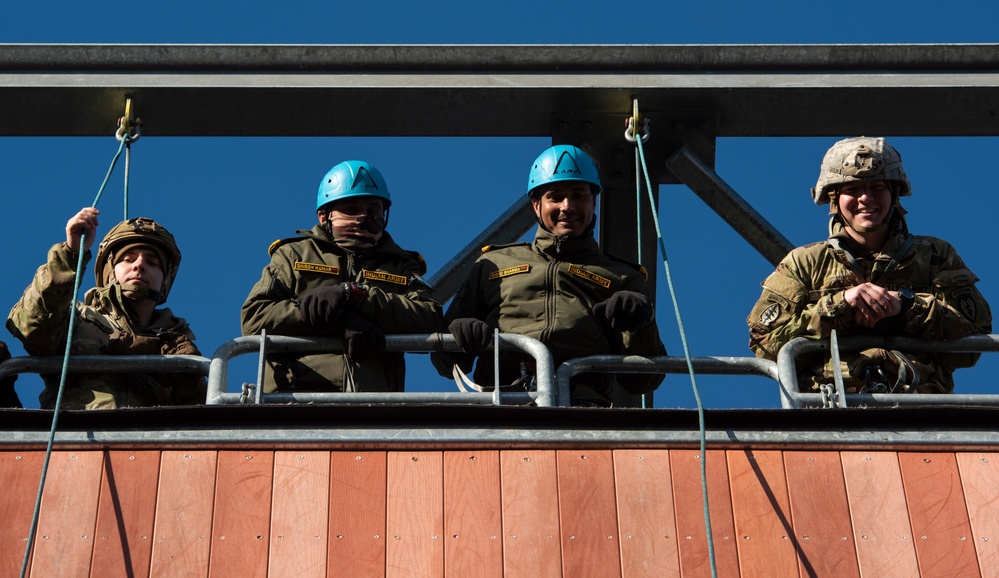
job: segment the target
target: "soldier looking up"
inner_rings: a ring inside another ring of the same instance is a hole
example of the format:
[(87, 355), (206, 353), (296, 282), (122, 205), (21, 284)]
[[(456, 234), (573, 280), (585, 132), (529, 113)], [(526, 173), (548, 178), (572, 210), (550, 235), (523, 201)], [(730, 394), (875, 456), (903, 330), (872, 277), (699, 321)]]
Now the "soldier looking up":
[(344, 354), (294, 355), (269, 355), (265, 372), (265, 391), (345, 391), (396, 392), (404, 390), (405, 368), (403, 353), (385, 353), (385, 334), (428, 334), (441, 330), (441, 305), (434, 299), (432, 290), (422, 277), (427, 268), (420, 254), (400, 249), (386, 230), (392, 197), (380, 172), (365, 161), (346, 161), (333, 166), (320, 183), (316, 208), (319, 223), (310, 230), (298, 230), (299, 237), (275, 242), (268, 248), (271, 259), (241, 308), (241, 319), (243, 335), (257, 334), (263, 329), (272, 335), (333, 336), (344, 339)]
[[(96, 286), (85, 293), (84, 303), (76, 303), (77, 312), (71, 352), (76, 355), (133, 355), (178, 354), (200, 355), (186, 321), (173, 315), (169, 308), (157, 309), (166, 300), (179, 268), (181, 254), (172, 235), (160, 224), (148, 218), (132, 218), (113, 227), (99, 245), (95, 268)], [(62, 355), (65, 348), (79, 252), (84, 251), (84, 265), (90, 260), (90, 250), (97, 232), (99, 210), (89, 206), (70, 218), (66, 226), (66, 241), (50, 247), (47, 262), (38, 269), (33, 280), (9, 314), (7, 327), (30, 355)], [(125, 407), (205, 403), (205, 378), (195, 374), (158, 374), (108, 373), (70, 375), (63, 395), (62, 409), (109, 409)], [(53, 408), (58, 389), (59, 375), (42, 375), (45, 387), (39, 398), (42, 408)], [(80, 245), (81, 233), (85, 233), (84, 247)]]
[[(991, 332), (991, 311), (975, 284), (978, 280), (948, 242), (932, 237), (910, 235), (899, 198), (912, 194), (899, 152), (883, 138), (856, 137), (838, 141), (826, 152), (812, 196), (817, 205), (830, 204), (829, 239), (792, 250), (763, 283), (763, 293), (748, 318), (751, 349), (761, 358), (775, 360), (781, 347), (796, 337), (826, 339), (834, 328), (839, 335), (909, 335), (931, 340), (945, 340)], [(874, 393), (897, 392), (948, 393), (954, 391), (953, 370), (975, 364), (980, 354), (960, 353), (907, 353), (874, 348), (841, 355), (844, 383), (848, 392)], [(798, 358), (798, 378), (801, 391), (815, 391), (834, 380), (829, 355), (815, 354)]]
[[(550, 349), (556, 365), (573, 358), (602, 354), (658, 356), (666, 353), (659, 336), (643, 268), (603, 253), (594, 238), (596, 196), (602, 191), (597, 169), (591, 158), (578, 147), (561, 145), (543, 150), (530, 171), (526, 200), (532, 205), (539, 223), (534, 242), (486, 247), (446, 313), (445, 322), (464, 352), (431, 355), (440, 375), (451, 378), (454, 363), (467, 373), (481, 350), (491, 343), (494, 327), (505, 333), (521, 334), (538, 339)], [(661, 375), (619, 374), (580, 374), (571, 382), (571, 404), (589, 406), (638, 405), (635, 395), (654, 391), (664, 379)], [(523, 356), (511, 352), (501, 356), (500, 381), (503, 385), (531, 380), (534, 370)], [(483, 356), (475, 366), (474, 379), (479, 385), (491, 387), (494, 382), (492, 356)]]

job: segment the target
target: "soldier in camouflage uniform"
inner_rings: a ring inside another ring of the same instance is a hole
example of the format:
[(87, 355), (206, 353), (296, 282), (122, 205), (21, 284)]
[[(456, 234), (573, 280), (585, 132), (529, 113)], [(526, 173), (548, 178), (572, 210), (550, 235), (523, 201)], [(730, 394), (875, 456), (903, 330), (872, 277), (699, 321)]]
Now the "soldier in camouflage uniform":
[[(16, 392), (14, 386), (17, 376), (13, 375), (0, 380), (0, 407), (17, 408), (23, 407)], [(11, 358), (9, 351), (5, 343), (0, 340), (0, 363)]]
[[(912, 193), (898, 152), (882, 138), (857, 137), (839, 141), (825, 154), (818, 182), (812, 193), (816, 205), (830, 204), (830, 238), (791, 251), (763, 283), (763, 293), (748, 318), (751, 348), (761, 358), (775, 360), (781, 347), (797, 336), (826, 340), (834, 328), (839, 335), (907, 335), (932, 340), (948, 340), (991, 331), (991, 309), (975, 285), (978, 280), (946, 240), (910, 235), (899, 199)], [(909, 353), (879, 349), (841, 353), (841, 367), (847, 392), (893, 392), (950, 393), (954, 389), (953, 370), (973, 365), (980, 355), (967, 353)], [(834, 380), (829, 354), (814, 354), (797, 358), (799, 386), (804, 391), (815, 391)]]
[[(585, 152), (575, 147), (559, 145), (546, 150), (537, 158), (530, 173), (527, 196), (539, 221), (534, 242), (486, 247), (445, 315), (445, 321), (464, 353), (432, 354), (432, 359), (440, 374), (451, 378), (455, 364), (468, 373), (476, 356), (491, 343), (494, 327), (502, 332), (525, 335), (542, 341), (550, 350), (556, 365), (573, 358), (603, 354), (657, 356), (666, 354), (655, 321), (654, 310), (642, 267), (603, 253), (594, 238), (596, 196), (601, 189), (597, 168)], [(654, 391), (664, 379), (662, 375), (591, 373), (575, 377), (571, 384), (571, 404), (588, 406), (639, 405), (637, 395)], [(525, 357), (515, 352), (501, 355), (500, 384), (524, 383), (533, 372)], [(475, 366), (474, 381), (489, 389), (494, 382), (492, 354), (481, 356)]]
[[(165, 302), (176, 276), (181, 256), (173, 237), (163, 226), (148, 218), (134, 218), (118, 224), (108, 232), (98, 249), (95, 271), (96, 287), (87, 291), (83, 303), (78, 303), (71, 353), (75, 355), (130, 355), (179, 354), (200, 355), (186, 321), (173, 315), (169, 309), (155, 307)], [(66, 241), (50, 247), (47, 262), (38, 269), (32, 282), (9, 314), (7, 327), (24, 345), (30, 355), (63, 355), (65, 348), (79, 252), (84, 251), (84, 264), (88, 263), (98, 224), (98, 209), (83, 208), (66, 223)], [(70, 375), (62, 399), (63, 409), (109, 409), (126, 407), (205, 403), (205, 378), (195, 374), (157, 374), (109, 373)], [(42, 408), (53, 408), (60, 380), (58, 375), (42, 375), (46, 386), (39, 398)], [(80, 245), (81, 233), (85, 233), (84, 247)]]
[(273, 335), (336, 337), (344, 339), (344, 354), (304, 355), (269, 355), (265, 371), (265, 391), (341, 391), (396, 392), (404, 390), (405, 370), (403, 352), (385, 353), (385, 334), (427, 334), (442, 330), (441, 305), (434, 299), (431, 287), (422, 279), (427, 267), (421, 255), (400, 248), (385, 229), (391, 200), (385, 181), (377, 170), (365, 161), (345, 161), (331, 168), (320, 184), (316, 208), (319, 223), (310, 230), (298, 230), (299, 237), (275, 242), (269, 249), (271, 259), (240, 310), (243, 335), (258, 334), (262, 329)]

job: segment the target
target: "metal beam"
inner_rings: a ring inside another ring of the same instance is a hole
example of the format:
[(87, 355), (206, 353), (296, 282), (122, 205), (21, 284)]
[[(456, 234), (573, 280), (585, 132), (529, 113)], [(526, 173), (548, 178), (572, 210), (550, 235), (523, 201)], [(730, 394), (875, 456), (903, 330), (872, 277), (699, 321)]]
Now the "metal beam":
[(665, 165), (675, 174), (712, 209), (775, 267), (795, 246), (775, 228), (704, 162), (684, 147), (669, 157)]
[(633, 98), (640, 98), (644, 110), (712, 110), (718, 119), (707, 127), (712, 136), (781, 136), (873, 133), (892, 135), (999, 135), (999, 44), (944, 45), (506, 46), (0, 45), (0, 135), (106, 135), (122, 112), (125, 96), (131, 96), (146, 135), (187, 136), (303, 136), (307, 135), (550, 136), (553, 111), (630, 113)]

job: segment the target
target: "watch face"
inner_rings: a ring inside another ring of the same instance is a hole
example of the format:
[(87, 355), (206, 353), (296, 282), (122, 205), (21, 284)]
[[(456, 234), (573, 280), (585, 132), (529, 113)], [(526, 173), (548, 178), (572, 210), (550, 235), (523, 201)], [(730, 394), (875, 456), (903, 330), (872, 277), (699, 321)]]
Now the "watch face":
[(914, 299), (914, 294), (912, 290), (908, 288), (902, 288), (898, 293), (901, 299)]

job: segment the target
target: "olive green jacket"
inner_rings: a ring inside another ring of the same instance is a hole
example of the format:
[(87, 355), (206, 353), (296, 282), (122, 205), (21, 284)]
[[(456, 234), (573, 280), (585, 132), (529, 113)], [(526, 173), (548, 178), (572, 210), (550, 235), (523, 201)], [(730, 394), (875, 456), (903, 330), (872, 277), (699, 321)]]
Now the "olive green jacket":
[[(376, 248), (356, 254), (339, 247), (320, 224), (309, 231), (297, 231), (301, 237), (275, 242), (269, 249), (271, 259), (241, 308), (241, 326), (244, 335), (254, 335), (263, 330), (272, 335), (343, 337), (343, 328), (317, 328), (302, 320), (298, 307), (301, 296), (321, 286), (351, 281), (369, 286), (368, 295), (360, 309), (360, 314), (377, 325), (386, 334), (427, 334), (440, 331), (442, 327), (441, 305), (434, 299), (432, 289), (421, 279), (427, 268), (420, 254), (401, 249), (386, 232)], [(391, 353), (356, 364), (345, 355), (336, 353), (296, 357), (288, 355), (269, 355), (265, 372), (265, 391), (404, 391), (405, 365), (402, 353)]]
[[(640, 267), (602, 253), (592, 235), (559, 239), (539, 225), (533, 244), (523, 243), (485, 248), (445, 315), (445, 324), (459, 318), (477, 318), (504, 333), (519, 334), (538, 339), (548, 347), (556, 365), (573, 358), (605, 354), (654, 356), (666, 355), (655, 322), (634, 332), (617, 332), (592, 313), (593, 306), (624, 290), (650, 295)], [(619, 374), (586, 374), (573, 379), (571, 390), (572, 403), (609, 404), (617, 387), (634, 394), (651, 393), (663, 380), (663, 375)], [(472, 359), (465, 354), (432, 354), (435, 366), (443, 377), (451, 377), (453, 364), (457, 363), (466, 372), (471, 369)], [(524, 359), (516, 354), (502, 354), (500, 383), (508, 384), (520, 377), (520, 362)], [(481, 355), (473, 373), (476, 383), (491, 387), (494, 382), (492, 353)]]
[[(985, 334), (991, 331), (991, 313), (989, 305), (975, 286), (978, 279), (967, 267), (950, 244), (935, 237), (913, 236), (911, 246), (897, 258), (898, 265), (885, 276), (884, 271), (906, 242), (908, 231), (903, 218), (899, 217), (893, 222), (893, 234), (881, 252), (868, 258), (856, 257), (857, 273), (850, 265), (845, 232), (837, 219), (833, 221), (830, 240), (793, 249), (764, 282), (762, 295), (747, 319), (750, 331), (750, 347), (760, 358), (776, 360), (780, 348), (797, 336), (825, 340), (835, 328), (839, 337), (855, 335), (905, 335), (931, 340), (949, 340), (973, 334)], [(846, 290), (870, 280), (889, 290), (911, 289), (915, 294), (914, 305), (904, 314), (880, 321), (873, 329), (855, 323), (855, 310), (844, 300)], [(977, 363), (978, 354), (956, 354), (904, 353), (921, 376), (917, 392), (953, 392), (953, 370)], [(828, 352), (797, 359), (799, 386), (802, 391), (811, 391), (833, 382), (833, 369)], [(861, 353), (841, 353), (841, 366), (848, 391), (856, 390), (866, 384), (866, 376), (859, 374), (869, 365), (885, 358), (884, 350), (867, 350)]]
[[(119, 284), (104, 288), (93, 288), (85, 294), (84, 302), (76, 304), (77, 312), (71, 353), (75, 355), (104, 355), (201, 354), (193, 343), (194, 337), (185, 320), (174, 316), (168, 308), (155, 310), (150, 326), (139, 328), (124, 306)], [(8, 316), (6, 327), (22, 342), (29, 355), (63, 355), (65, 350), (78, 256), (64, 242), (50, 248), (47, 262), (38, 269), (34, 278)], [(108, 373), (69, 375), (63, 396), (62, 409), (108, 409), (125, 407), (205, 403), (206, 380), (197, 374), (156, 374)], [(42, 375), (46, 386), (39, 398), (43, 408), (53, 407), (58, 389), (59, 375)], [(84, 256), (85, 265), (90, 259), (89, 251)]]
[[(4, 407), (19, 408), (23, 407), (14, 387), (17, 377), (13, 375), (0, 379), (0, 407)], [(11, 358), (7, 345), (0, 340), (0, 363)]]

